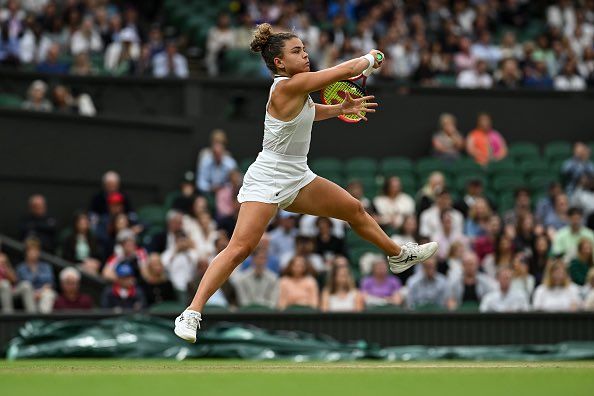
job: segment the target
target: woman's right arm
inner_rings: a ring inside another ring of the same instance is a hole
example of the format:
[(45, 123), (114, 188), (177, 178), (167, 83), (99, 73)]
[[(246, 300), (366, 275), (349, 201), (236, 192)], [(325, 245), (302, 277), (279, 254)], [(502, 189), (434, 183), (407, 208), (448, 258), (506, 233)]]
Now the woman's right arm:
[[(299, 73), (295, 75), (290, 79), (278, 86), (283, 91), (291, 95), (307, 94), (318, 91), (332, 83), (357, 76), (369, 67), (369, 61), (364, 57), (360, 57), (342, 63), (330, 68), (315, 72), (309, 72)], [(369, 54), (375, 57), (379, 51), (373, 49)], [(374, 68), (380, 67), (375, 59)]]

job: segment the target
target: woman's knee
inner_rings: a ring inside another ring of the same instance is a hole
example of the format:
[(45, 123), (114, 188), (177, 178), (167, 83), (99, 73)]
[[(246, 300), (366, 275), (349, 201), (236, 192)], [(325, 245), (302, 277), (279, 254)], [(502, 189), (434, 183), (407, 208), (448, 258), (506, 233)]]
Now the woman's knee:
[(240, 263), (244, 261), (251, 253), (256, 247), (251, 245), (247, 243), (234, 243), (228, 245), (226, 249), (231, 256), (232, 262)]
[(344, 219), (351, 225), (355, 224), (355, 225), (365, 221), (366, 215), (366, 211), (362, 203), (358, 200), (354, 199), (349, 205), (349, 214), (347, 219)]

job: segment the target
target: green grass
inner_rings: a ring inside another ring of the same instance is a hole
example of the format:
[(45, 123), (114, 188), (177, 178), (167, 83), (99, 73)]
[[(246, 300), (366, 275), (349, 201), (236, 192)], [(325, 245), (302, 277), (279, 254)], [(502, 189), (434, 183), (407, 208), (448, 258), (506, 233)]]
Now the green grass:
[(0, 394), (20, 396), (62, 396), (71, 395), (92, 396), (139, 395), (146, 396), (209, 395), (274, 396), (353, 395), (359, 396), (372, 395), (453, 395), (457, 396), (522, 395), (563, 395), (591, 395), (594, 387), (594, 362), (557, 362), (535, 363), (503, 362), (435, 362), (387, 363), (383, 362), (319, 363), (257, 362), (217, 360), (196, 360), (179, 362), (160, 360), (32, 360), (0, 363)]

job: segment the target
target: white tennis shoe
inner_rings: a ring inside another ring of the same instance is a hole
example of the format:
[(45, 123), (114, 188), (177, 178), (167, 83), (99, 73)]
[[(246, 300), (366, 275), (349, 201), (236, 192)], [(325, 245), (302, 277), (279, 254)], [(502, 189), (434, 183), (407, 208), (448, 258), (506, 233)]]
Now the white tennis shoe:
[(185, 310), (175, 319), (175, 323), (174, 332), (180, 338), (192, 343), (196, 343), (196, 334), (198, 329), (200, 329), (201, 314), (199, 312), (191, 310)]
[(391, 272), (398, 274), (405, 271), (416, 264), (424, 262), (435, 254), (438, 248), (438, 244), (435, 242), (431, 242), (421, 245), (412, 242), (408, 242), (401, 247), (401, 254), (398, 256), (388, 256), (388, 260)]

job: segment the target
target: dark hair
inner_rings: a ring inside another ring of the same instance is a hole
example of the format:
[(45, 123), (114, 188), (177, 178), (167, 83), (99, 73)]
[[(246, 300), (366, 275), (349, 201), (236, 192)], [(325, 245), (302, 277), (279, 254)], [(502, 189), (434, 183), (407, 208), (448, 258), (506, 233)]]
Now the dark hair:
[(399, 177), (395, 176), (391, 175), (393, 176), (386, 177), (383, 184), (382, 189), (382, 193), (385, 195), (387, 195), (389, 186), (392, 180), (398, 180), (401, 184), (401, 181)]
[(273, 73), (277, 72), (276, 66), (273, 59), (281, 56), (285, 41), (297, 37), (294, 33), (285, 32), (277, 33), (272, 33), (272, 26), (266, 22), (262, 24), (259, 24), (254, 32), (254, 37), (250, 45), (251, 50), (254, 52), (260, 52), (267, 66)]
[(290, 259), (287, 265), (281, 273), (281, 277), (293, 277), (293, 267), (295, 263), (298, 258), (303, 258), (305, 265), (304, 277), (309, 275), (314, 277), (317, 275), (315, 270), (309, 260), (305, 257), (300, 255), (296, 255)]
[(583, 211), (581, 208), (577, 207), (571, 207), (570, 209), (569, 207), (568, 214), (570, 216), (572, 216), (577, 214), (581, 216), (583, 215)]

